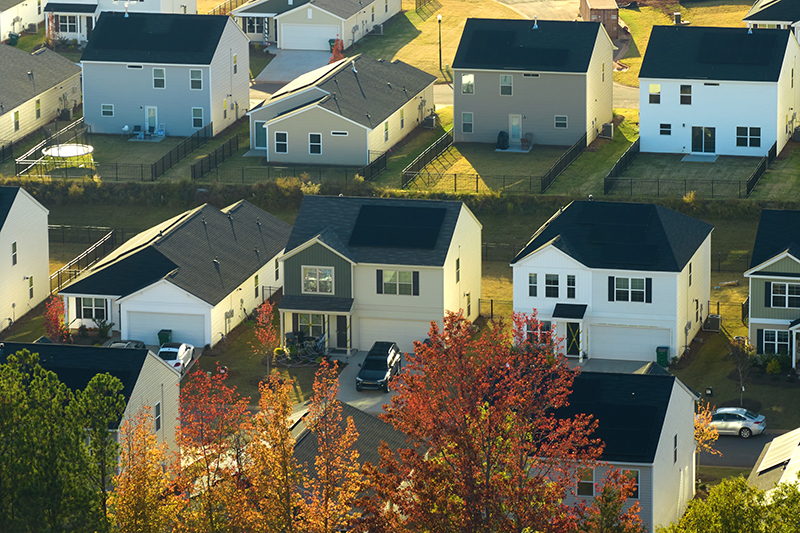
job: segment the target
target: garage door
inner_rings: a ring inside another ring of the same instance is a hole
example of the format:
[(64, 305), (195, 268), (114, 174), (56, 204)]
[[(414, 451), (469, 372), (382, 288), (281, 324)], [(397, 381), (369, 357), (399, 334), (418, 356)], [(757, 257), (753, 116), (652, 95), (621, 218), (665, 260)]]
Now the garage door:
[(590, 346), (589, 357), (608, 359), (643, 361), (656, 361), (656, 347), (661, 346), (670, 346), (670, 331), (666, 329), (613, 326), (590, 326), (589, 341)]
[(334, 39), (338, 36), (339, 30), (338, 26), (313, 25), (297, 24), (282, 24), (280, 27), (282, 44), (282, 48), (288, 50), (311, 50), (330, 51), (329, 40)]
[(159, 345), (157, 332), (163, 329), (172, 329), (172, 340), (176, 342), (185, 342), (201, 348), (206, 344), (205, 337), (205, 317), (201, 315), (171, 314), (158, 313), (128, 312), (128, 338), (142, 341), (149, 345)]
[(427, 337), (431, 322), (425, 321), (391, 320), (385, 319), (361, 318), (359, 325), (360, 350), (368, 350), (377, 341), (392, 341), (397, 343), (402, 352), (413, 352), (413, 340), (423, 340)]

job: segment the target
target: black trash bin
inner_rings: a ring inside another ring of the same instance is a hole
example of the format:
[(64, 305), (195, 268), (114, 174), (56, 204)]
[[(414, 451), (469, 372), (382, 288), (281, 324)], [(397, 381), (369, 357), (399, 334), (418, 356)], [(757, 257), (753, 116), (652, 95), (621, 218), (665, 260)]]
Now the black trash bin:
[(159, 345), (162, 345), (172, 341), (172, 329), (163, 329), (158, 332)]
[(502, 150), (507, 150), (509, 147), (509, 138), (508, 133), (504, 131), (499, 131), (496, 144), (496, 148)]
[(657, 356), (657, 362), (659, 366), (666, 367), (669, 365), (669, 346), (661, 346), (656, 348)]
[(336, 39), (329, 39), (329, 44), (330, 52), (332, 53), (334, 50), (336, 42)]

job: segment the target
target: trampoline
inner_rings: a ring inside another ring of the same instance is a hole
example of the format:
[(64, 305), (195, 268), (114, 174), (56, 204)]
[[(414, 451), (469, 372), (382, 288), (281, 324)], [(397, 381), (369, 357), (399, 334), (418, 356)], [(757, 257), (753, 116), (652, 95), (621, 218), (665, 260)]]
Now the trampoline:
[(93, 147), (88, 145), (80, 144), (59, 144), (43, 149), (42, 152), (44, 156), (48, 157), (69, 159), (74, 158), (81, 158), (85, 156), (90, 156), (93, 151)]

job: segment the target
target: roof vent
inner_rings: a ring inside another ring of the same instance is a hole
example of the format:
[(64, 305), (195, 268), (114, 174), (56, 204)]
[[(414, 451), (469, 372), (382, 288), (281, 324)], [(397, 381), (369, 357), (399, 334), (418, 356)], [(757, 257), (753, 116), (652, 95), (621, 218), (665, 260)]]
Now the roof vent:
[(257, 217), (256, 222), (259, 227), (261, 226), (260, 217)]
[(538, 29), (538, 16), (534, 16), (534, 24), (532, 28), (533, 29)]
[(357, 74), (357, 71), (355, 65), (355, 60), (353, 60), (352, 63), (352, 71)]
[(214, 265), (218, 267), (220, 263), (217, 257), (215, 255), (215, 257), (213, 261)]
[(163, 230), (159, 230), (158, 236), (161, 237), (163, 236)]
[(227, 213), (227, 216), (229, 220), (233, 220), (231, 219), (233, 218), (231, 213)]
[(392, 89), (391, 83), (389, 82), (387, 82), (387, 86), (390, 88), (388, 89)]
[(207, 223), (203, 214), (202, 219), (202, 223), (205, 225), (203, 226), (207, 225)]

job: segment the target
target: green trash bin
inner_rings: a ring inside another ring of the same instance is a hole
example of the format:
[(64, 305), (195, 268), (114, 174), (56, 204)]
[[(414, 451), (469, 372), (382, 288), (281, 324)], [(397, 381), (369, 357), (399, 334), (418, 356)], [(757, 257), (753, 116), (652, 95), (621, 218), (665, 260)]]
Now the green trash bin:
[(329, 42), (330, 52), (333, 53), (336, 42), (336, 39), (329, 39)]
[(159, 345), (162, 345), (172, 341), (172, 329), (163, 329), (158, 332)]
[(657, 356), (657, 363), (663, 367), (667, 367), (669, 363), (669, 346), (661, 346), (656, 348)]
[(17, 33), (10, 32), (9, 35), (9, 45), (13, 46), (17, 46), (19, 39), (20, 35)]

